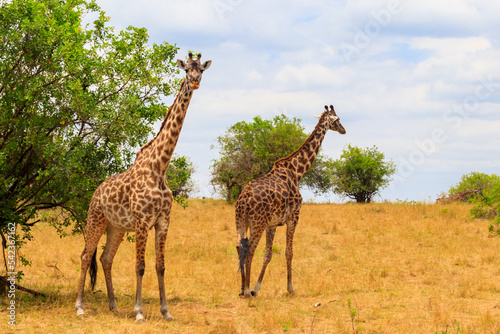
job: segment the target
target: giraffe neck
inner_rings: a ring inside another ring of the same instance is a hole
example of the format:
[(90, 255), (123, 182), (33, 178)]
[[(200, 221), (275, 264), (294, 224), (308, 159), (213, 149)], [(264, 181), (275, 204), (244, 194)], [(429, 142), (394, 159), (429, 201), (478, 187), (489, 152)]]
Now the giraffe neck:
[(318, 153), (325, 136), (328, 129), (326, 113), (323, 113), (316, 127), (307, 139), (298, 149), (288, 156), (275, 162), (273, 169), (283, 167), (291, 171), (296, 177), (298, 182), (312, 165)]
[[(179, 92), (177, 96), (164, 119), (157, 136), (140, 149), (137, 155), (136, 161), (141, 160), (149, 160), (149, 164), (150, 168), (158, 172), (160, 176), (165, 176), (166, 171), (172, 156), (178, 140), (186, 113), (193, 93), (193, 91), (184, 78)], [(143, 162), (141, 165), (145, 165)]]

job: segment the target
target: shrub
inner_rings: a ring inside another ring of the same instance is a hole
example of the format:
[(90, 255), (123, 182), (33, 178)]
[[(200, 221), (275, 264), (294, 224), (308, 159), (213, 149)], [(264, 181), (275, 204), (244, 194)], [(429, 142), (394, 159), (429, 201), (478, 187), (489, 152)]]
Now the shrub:
[(494, 234), (500, 235), (500, 185), (496, 186), (496, 187), (484, 190), (483, 194), (476, 199), (472, 200), (477, 204), (470, 212), (472, 217), (477, 218), (491, 219), (492, 221), (489, 227), (489, 231)]
[(494, 174), (489, 175), (484, 173), (475, 172), (471, 172), (471, 173), (463, 175), (459, 183), (454, 186), (450, 187), (448, 192), (448, 196), (451, 197), (460, 193), (471, 190), (477, 190), (477, 193), (472, 193), (467, 195), (466, 199), (470, 201), (471, 200), (478, 200), (483, 197), (486, 193), (490, 191), (494, 188), (500, 186), (500, 178), (498, 175)]

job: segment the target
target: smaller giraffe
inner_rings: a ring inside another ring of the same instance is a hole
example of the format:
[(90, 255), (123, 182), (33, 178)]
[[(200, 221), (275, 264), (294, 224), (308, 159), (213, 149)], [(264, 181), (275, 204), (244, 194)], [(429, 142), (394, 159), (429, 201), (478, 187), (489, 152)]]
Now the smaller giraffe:
[[(334, 110), (333, 106), (325, 106), (325, 110), (319, 118), (319, 122), (307, 140), (292, 154), (275, 162), (272, 170), (267, 174), (248, 184), (241, 193), (237, 201), (235, 212), (237, 235), (237, 249), (239, 256), (242, 285), (240, 295), (245, 297), (256, 296), (260, 289), (266, 268), (272, 257), (272, 246), (276, 229), (279, 226), (287, 225), (286, 232), (286, 251), (288, 291), (292, 296), (294, 292), (292, 281), (293, 237), (298, 220), (302, 201), (302, 197), (299, 190), (298, 183), (302, 177), (311, 166), (317, 155), (325, 135), (328, 130), (338, 131), (342, 135), (346, 132)], [(253, 291), (249, 289), (252, 259), (257, 246), (264, 231), (266, 231), (266, 245), (263, 266)], [(248, 229), (250, 232), (248, 239), (247, 235)]]

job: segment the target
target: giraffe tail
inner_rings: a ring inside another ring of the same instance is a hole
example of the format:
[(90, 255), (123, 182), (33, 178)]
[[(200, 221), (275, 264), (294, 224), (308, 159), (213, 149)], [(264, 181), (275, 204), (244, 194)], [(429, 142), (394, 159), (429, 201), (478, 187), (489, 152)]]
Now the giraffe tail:
[(92, 291), (94, 290), (96, 283), (97, 276), (97, 272), (98, 266), (97, 268), (97, 263), (96, 259), (97, 249), (96, 249), (93, 255), (91, 262), (89, 271), (90, 277), (90, 283)]
[(239, 272), (240, 270), (243, 275), (244, 273), (244, 266), (245, 262), (248, 252), (249, 246), (249, 242), (248, 238), (243, 238), (240, 240), (240, 244), (239, 261)]

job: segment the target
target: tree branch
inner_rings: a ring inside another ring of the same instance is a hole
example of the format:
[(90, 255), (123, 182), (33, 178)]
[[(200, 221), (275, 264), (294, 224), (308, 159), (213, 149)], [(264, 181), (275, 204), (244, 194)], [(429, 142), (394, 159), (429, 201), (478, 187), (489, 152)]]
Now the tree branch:
[(0, 233), (2, 240), (2, 248), (4, 261), (6, 272), (10, 271), (8, 269), (8, 268), (6, 260), (5, 251), (5, 250), (7, 247), (7, 241), (3, 233), (0, 232)]
[[(16, 283), (14, 283), (15, 288), (18, 290), (24, 291), (32, 294), (38, 297), (47, 297), (47, 295), (43, 293), (27, 288), (23, 287)], [(13, 284), (7, 279), (9, 277), (5, 276), (0, 276), (0, 281), (1, 281), (8, 286)]]

